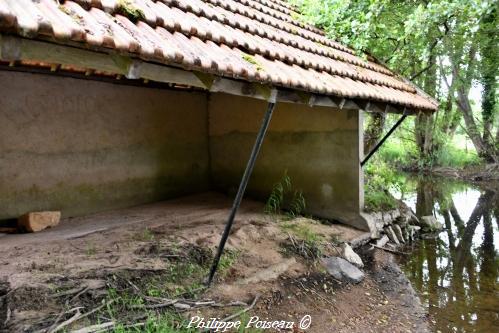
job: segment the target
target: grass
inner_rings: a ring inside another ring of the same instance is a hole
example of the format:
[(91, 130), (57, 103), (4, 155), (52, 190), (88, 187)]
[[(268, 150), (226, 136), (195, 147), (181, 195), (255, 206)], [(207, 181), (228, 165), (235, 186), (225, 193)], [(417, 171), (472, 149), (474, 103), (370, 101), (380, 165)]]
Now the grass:
[(272, 215), (277, 215), (283, 213), (284, 206), (288, 203), (288, 207), (285, 212), (285, 215), (289, 218), (293, 218), (301, 215), (304, 211), (306, 207), (306, 201), (302, 191), (300, 190), (294, 190), (291, 179), (287, 173), (287, 171), (285, 171), (281, 179), (276, 183), (275, 183), (264, 208), (264, 213)]
[(153, 233), (147, 228), (146, 228), (140, 233), (138, 233), (134, 234), (133, 239), (137, 241), (145, 241), (143, 242), (149, 241), (153, 241), (155, 237)]
[(398, 207), (398, 201), (390, 194), (390, 190), (392, 190), (403, 193), (405, 192), (405, 179), (386, 163), (381, 160), (379, 155), (371, 160), (369, 164), (365, 168), (365, 207), (366, 211), (386, 211), (394, 209)]
[(172, 313), (164, 313), (166, 314), (156, 315), (152, 314), (146, 321), (143, 326), (131, 327), (127, 325), (121, 324), (116, 327), (113, 331), (115, 333), (183, 333), (190, 333), (199, 332), (194, 328), (187, 328), (188, 322), (179, 315)]
[(383, 161), (397, 167), (407, 169), (417, 167), (415, 168), (431, 167), (429, 168), (440, 167), (465, 168), (482, 163), (475, 150), (467, 143), (466, 139), (458, 136), (451, 141), (446, 143), (438, 150), (436, 154), (425, 159), (420, 158), (415, 143), (395, 137), (387, 141), (380, 149), (378, 153)]
[(290, 234), (294, 238), (283, 244), (284, 253), (290, 255), (298, 255), (308, 260), (312, 260), (314, 261), (320, 258), (324, 252), (324, 242), (325, 240), (323, 236), (318, 234), (311, 230), (307, 225), (296, 223), (285, 222), (280, 225), (282, 229)]
[[(107, 305), (92, 317), (92, 323), (112, 321), (119, 323), (112, 331), (121, 333), (128, 332), (176, 332), (185, 333), (198, 331), (192, 328), (187, 328), (188, 321), (172, 308), (168, 307), (153, 310), (149, 310), (144, 306), (151, 303), (150, 297), (164, 298), (169, 299), (186, 298), (197, 299), (204, 281), (208, 273), (212, 258), (211, 251), (197, 246), (173, 246), (168, 253), (183, 255), (178, 258), (168, 259), (166, 270), (154, 271), (123, 271), (109, 275), (106, 283), (108, 287), (106, 296), (103, 301)], [(237, 261), (240, 256), (240, 251), (229, 250), (225, 252), (220, 261), (218, 276), (223, 278), (229, 270)], [(144, 324), (140, 326), (133, 326), (136, 322)]]

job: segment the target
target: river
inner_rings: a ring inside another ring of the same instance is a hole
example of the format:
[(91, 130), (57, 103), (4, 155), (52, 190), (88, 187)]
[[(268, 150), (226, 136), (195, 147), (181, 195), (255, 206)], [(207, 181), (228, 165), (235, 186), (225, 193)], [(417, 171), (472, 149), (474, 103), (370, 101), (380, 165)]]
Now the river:
[(499, 184), (489, 184), (485, 187), (439, 178), (406, 176), (406, 189), (397, 195), (416, 212), (416, 216), (434, 215), (444, 226), (444, 230), (436, 238), (422, 239), (404, 250), (411, 253), (400, 260), (402, 268), (420, 296), (422, 303), (426, 307), (437, 330), (444, 332), (499, 332), (499, 315), (498, 260), (499, 238), (498, 224), (499, 220)]

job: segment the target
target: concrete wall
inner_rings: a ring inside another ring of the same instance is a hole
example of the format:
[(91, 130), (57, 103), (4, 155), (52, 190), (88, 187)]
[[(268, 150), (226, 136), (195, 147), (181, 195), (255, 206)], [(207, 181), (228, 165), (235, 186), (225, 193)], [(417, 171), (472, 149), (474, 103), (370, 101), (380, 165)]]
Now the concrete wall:
[[(252, 177), (248, 187), (248, 194), (261, 199), (267, 199), (274, 184), (280, 180), (286, 169), (295, 189), (301, 189), (304, 193), (308, 212), (318, 216), (333, 218), (365, 230), (369, 229), (367, 223), (360, 214), (363, 203), (363, 181), (359, 157), (363, 155), (362, 148), (362, 114), (354, 110), (347, 111), (321, 107), (310, 107), (298, 104), (278, 103)], [(253, 99), (212, 93), (209, 100), (209, 120), (212, 182), (215, 187), (231, 192), (235, 192), (246, 164), (266, 107), (266, 102)]]
[(209, 169), (206, 95), (202, 93), (184, 92), (127, 86), (100, 82), (35, 74), (0, 71), (0, 219), (16, 217), (28, 211), (53, 209), (62, 210), (64, 217), (119, 207), (124, 207), (163, 199), (193, 192), (203, 191), (209, 189)]

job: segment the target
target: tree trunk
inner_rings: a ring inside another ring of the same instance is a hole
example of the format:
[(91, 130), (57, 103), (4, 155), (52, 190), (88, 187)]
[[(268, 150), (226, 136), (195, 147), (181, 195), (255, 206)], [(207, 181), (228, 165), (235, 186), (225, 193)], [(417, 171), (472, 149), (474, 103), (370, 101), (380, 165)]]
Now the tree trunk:
[(494, 152), (492, 145), (488, 145), (483, 139), (473, 116), (472, 110), (468, 95), (470, 89), (466, 89), (463, 87), (457, 88), (458, 98), (457, 104), (462, 112), (466, 127), (468, 136), (469, 136), (479, 156), (483, 158), (488, 162), (498, 163), (497, 157)]
[(483, 138), (473, 116), (471, 105), (469, 99), (469, 92), (471, 85), (471, 81), (472, 77), (471, 73), (473, 68), (476, 54), (474, 46), (471, 46), (469, 52), (467, 59), (466, 58), (468, 69), (464, 75), (459, 75), (461, 70), (459, 64), (455, 62), (456, 59), (452, 60), (452, 70), (454, 78), (459, 78), (462, 82), (457, 88), (457, 107), (461, 110), (465, 123), (467, 133), (473, 144), (479, 156), (483, 158), (487, 162), (497, 163), (498, 159), (493, 145), (489, 145)]
[[(433, 143), (434, 135), (434, 120), (435, 116), (421, 113), (415, 118), (415, 129), (416, 143), (417, 143), (420, 155), (425, 161), (431, 161), (433, 157), (434, 141)], [(427, 93), (431, 96), (436, 96), (436, 66), (432, 66), (426, 73), (423, 84), (426, 93)], [(436, 59), (435, 55), (431, 53), (428, 63), (430, 64), (435, 63)]]
[(374, 147), (379, 141), (382, 135), (385, 126), (386, 118), (386, 113), (370, 113), (370, 120), (364, 135), (364, 154), (367, 155)]
[(482, 31), (484, 35), (481, 45), (481, 55), (482, 59), (481, 74), (483, 88), (482, 95), (482, 108), (483, 132), (482, 138), (486, 147), (491, 147), (493, 155), (498, 155), (497, 147), (494, 148), (492, 128), (495, 119), (496, 97), (496, 89), (497, 85), (496, 78), (498, 74), (498, 51), (496, 33), (496, 25), (497, 13), (494, 8), (489, 14), (484, 17), (482, 25)]

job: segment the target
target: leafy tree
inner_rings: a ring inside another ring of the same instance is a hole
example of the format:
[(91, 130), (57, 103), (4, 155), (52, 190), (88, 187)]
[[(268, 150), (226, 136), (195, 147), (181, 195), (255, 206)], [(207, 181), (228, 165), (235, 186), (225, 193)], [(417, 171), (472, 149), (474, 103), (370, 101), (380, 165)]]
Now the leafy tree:
[[(440, 110), (431, 116), (421, 114), (414, 118), (414, 133), (420, 157), (431, 164), (444, 144), (451, 138), (463, 121), (465, 131), (473, 143), (478, 154), (488, 162), (498, 162), (499, 154), (497, 143), (499, 136), (497, 101), (498, 54), (497, 25), (498, 2), (490, 0), (405, 0), (294, 0), (301, 10), (303, 20), (322, 28), (333, 38), (349, 45), (361, 55), (371, 54), (396, 72), (408, 78), (440, 101)], [(471, 87), (479, 81), (483, 87), (481, 118), (474, 111), (469, 96)], [(378, 128), (385, 123), (383, 116), (377, 116), (369, 124), (375, 128), (367, 128), (367, 139), (373, 142), (382, 131)]]

